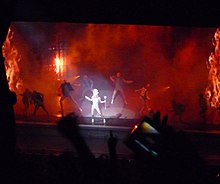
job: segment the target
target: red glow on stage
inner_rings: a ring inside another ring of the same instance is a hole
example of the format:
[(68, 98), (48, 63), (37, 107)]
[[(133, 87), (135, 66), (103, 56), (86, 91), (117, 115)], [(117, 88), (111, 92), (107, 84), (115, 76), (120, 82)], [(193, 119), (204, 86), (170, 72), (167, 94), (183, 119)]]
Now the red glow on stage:
[[(108, 24), (85, 24), (63, 23), (31, 23), (13, 22), (12, 26), (16, 36), (15, 42), (17, 51), (22, 57), (19, 69), (22, 74), (21, 80), (23, 85), (31, 90), (37, 89), (45, 94), (45, 102), (49, 111), (55, 114), (60, 110), (59, 103), (57, 103), (58, 93), (58, 89), (61, 81), (65, 79), (74, 86), (73, 97), (82, 108), (82, 115), (86, 117), (90, 115), (90, 104), (81, 99), (83, 90), (84, 90), (82, 76), (87, 75), (94, 81), (94, 87), (100, 91), (102, 97), (107, 96), (107, 108), (103, 109), (103, 113), (110, 117), (117, 117), (118, 114), (122, 114), (121, 118), (136, 118), (148, 114), (148, 110), (142, 114), (139, 114), (143, 106), (140, 95), (134, 91), (150, 83), (149, 100), (149, 110), (155, 110), (160, 109), (162, 114), (166, 114), (171, 107), (173, 99), (185, 105), (187, 110), (184, 115), (184, 119), (190, 119), (197, 122), (199, 113), (198, 94), (205, 89), (205, 82), (207, 79), (207, 69), (204, 62), (210, 51), (209, 45), (210, 39), (213, 35), (213, 29), (197, 28), (189, 28), (165, 26), (130, 25)], [(109, 77), (115, 75), (119, 70), (125, 79), (133, 81), (133, 83), (123, 85), (123, 89), (129, 105), (124, 104), (120, 92), (116, 96), (115, 104), (110, 104), (113, 91), (113, 84)], [(68, 112), (74, 111), (74, 107), (70, 104), (63, 106), (68, 108)], [(22, 109), (21, 103), (19, 98), (15, 109)]]
[(64, 67), (63, 69), (64, 61), (62, 57), (55, 56), (57, 57), (54, 59), (55, 63), (55, 71), (58, 77), (58, 80), (60, 80), (62, 75), (63, 75)]

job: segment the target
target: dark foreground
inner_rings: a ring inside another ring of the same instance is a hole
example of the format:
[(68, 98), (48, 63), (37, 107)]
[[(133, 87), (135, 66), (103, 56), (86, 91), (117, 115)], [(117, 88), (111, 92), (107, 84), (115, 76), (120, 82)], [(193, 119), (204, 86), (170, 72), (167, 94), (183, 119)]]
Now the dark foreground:
[[(123, 127), (110, 126), (111, 124), (105, 126), (85, 124), (80, 124), (77, 126), (66, 123), (66, 119), (59, 124), (18, 124), (17, 127), (17, 134), (18, 144), (22, 145), (16, 152), (15, 156), (10, 160), (3, 178), (7, 178), (9, 182), (18, 183), (47, 184), (70, 183), (94, 183), (111, 184), (124, 183), (129, 184), (150, 183), (191, 184), (215, 184), (220, 183), (220, 171), (218, 142), (220, 134), (218, 130), (214, 131), (195, 130), (178, 131), (169, 126), (161, 127), (161, 121), (155, 120), (159, 124), (152, 124), (160, 131), (162, 139), (159, 142), (159, 155), (150, 154), (134, 149), (132, 151), (125, 146), (129, 150), (128, 155), (124, 154), (120, 155), (120, 151), (123, 152), (119, 147), (123, 145), (124, 136), (131, 130), (127, 126)], [(118, 142), (114, 145), (118, 154), (112, 156), (112, 150), (108, 148), (109, 144), (109, 130), (113, 130)], [(62, 153), (53, 152), (49, 152), (49, 147), (53, 144), (60, 148), (66, 144), (70, 147), (74, 147), (74, 149), (63, 149)], [(39, 152), (33, 149), (39, 145), (43, 146)], [(62, 139), (66, 139), (70, 142), (57, 142)], [(100, 147), (103, 152), (97, 151)], [(27, 148), (33, 151), (28, 153)]]
[(127, 159), (117, 160), (117, 162), (113, 164), (109, 158), (105, 155), (103, 155), (91, 161), (83, 162), (81, 160), (70, 153), (65, 153), (59, 156), (49, 155), (39, 155), (33, 154), (29, 155), (20, 153), (16, 155), (16, 160), (14, 163), (14, 170), (10, 171), (8, 181), (12, 181), (13, 183), (34, 184), (47, 184), (70, 183), (97, 183), (103, 184), (107, 183), (110, 184), (125, 183), (129, 184), (150, 183), (159, 183), (163, 182), (170, 183), (211, 183), (215, 184), (220, 182), (219, 175), (220, 170), (219, 167), (212, 167), (210, 166), (206, 168), (205, 175), (201, 168), (196, 168), (199, 166), (191, 166), (198, 171), (196, 171), (189, 173), (190, 166), (188, 166), (178, 163), (167, 162), (160, 164), (152, 162), (144, 163), (140, 163), (132, 159)]
[[(125, 184), (160, 183), (175, 183), (186, 184), (193, 183), (216, 184), (220, 182), (219, 174), (220, 170), (219, 166), (208, 166), (204, 168), (194, 161), (191, 164), (172, 160), (162, 162), (153, 160), (143, 161), (132, 159), (121, 159), (114, 162), (106, 155), (102, 155), (92, 160), (83, 161), (78, 157), (70, 153), (64, 153), (58, 156), (53, 155), (17, 153), (13, 165), (3, 178), (7, 178), (8, 183), (37, 184), (48, 184), (71, 183), (81, 184), (83, 183), (112, 184), (127, 183)], [(5, 180), (0, 182), (7, 183)]]

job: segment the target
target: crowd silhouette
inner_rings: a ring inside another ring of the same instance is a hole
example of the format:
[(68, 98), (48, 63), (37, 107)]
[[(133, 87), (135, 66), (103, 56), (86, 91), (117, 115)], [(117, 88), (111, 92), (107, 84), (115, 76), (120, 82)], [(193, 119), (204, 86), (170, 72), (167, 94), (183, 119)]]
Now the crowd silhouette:
[[(161, 117), (160, 111), (156, 111), (153, 118), (146, 117), (139, 123), (138, 127), (127, 136), (124, 143), (133, 151), (133, 158), (117, 158), (117, 139), (110, 129), (109, 139), (106, 143), (109, 149), (109, 154), (95, 157), (87, 145), (81, 134), (78, 125), (78, 119), (77, 114), (73, 113), (61, 118), (57, 123), (58, 130), (72, 143), (77, 153), (65, 152), (58, 156), (42, 154), (43, 155), (31, 154), (30, 155), (20, 152), (16, 152), (15, 156), (11, 165), (13, 176), (9, 178), (18, 183), (43, 183), (47, 184), (60, 183), (114, 183), (142, 183), (162, 183), (160, 182), (186, 184), (190, 183), (197, 184), (208, 184), (214, 183), (218, 180), (210, 176), (208, 172), (209, 171), (194, 147), (182, 131), (177, 131), (171, 126), (167, 125), (168, 116)], [(158, 133), (156, 134), (146, 134), (146, 128), (143, 133), (143, 123), (147, 123), (149, 127)], [(138, 144), (131, 146), (131, 142), (135, 140), (141, 142), (148, 150), (144, 149)]]

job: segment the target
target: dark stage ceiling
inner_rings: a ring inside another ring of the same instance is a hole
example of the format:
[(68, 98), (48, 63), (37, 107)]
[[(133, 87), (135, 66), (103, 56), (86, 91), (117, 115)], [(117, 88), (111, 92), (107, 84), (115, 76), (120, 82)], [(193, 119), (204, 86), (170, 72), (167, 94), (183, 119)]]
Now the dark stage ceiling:
[(138, 0), (134, 1), (119, 1), (91, 0), (80, 0), (78, 1), (70, 0), (8, 0), (2, 0), (1, 3), (2, 12), (7, 12), (5, 5), (12, 5), (9, 9), (11, 13), (13, 21), (47, 21), (64, 22), (97, 23), (141, 24), (149, 25), (194, 26), (217, 27), (220, 23), (220, 18), (219, 3), (208, 1), (203, 2), (195, 1), (164, 1), (154, 0), (142, 1)]

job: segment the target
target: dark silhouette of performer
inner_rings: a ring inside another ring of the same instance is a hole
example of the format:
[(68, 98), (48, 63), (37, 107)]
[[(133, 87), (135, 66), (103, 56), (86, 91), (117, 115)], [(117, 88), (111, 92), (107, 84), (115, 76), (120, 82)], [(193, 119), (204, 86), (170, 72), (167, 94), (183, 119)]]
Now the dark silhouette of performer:
[(33, 114), (35, 116), (37, 112), (40, 107), (44, 110), (48, 117), (48, 121), (50, 121), (50, 117), (49, 113), (46, 108), (44, 104), (44, 95), (41, 93), (35, 90), (34, 90), (31, 97), (31, 104), (33, 101), (34, 106), (35, 106)]
[(123, 83), (129, 84), (134, 82), (130, 80), (125, 80), (122, 76), (122, 75), (119, 71), (118, 73), (117, 71), (116, 76), (111, 76), (110, 78), (111, 80), (114, 84), (114, 88), (112, 96), (111, 103), (112, 104), (114, 103), (114, 99), (115, 99), (117, 93), (120, 92), (121, 95), (123, 99), (125, 105), (127, 105), (127, 102), (124, 92), (122, 85), (123, 87)]
[(147, 112), (150, 110), (149, 104), (150, 100), (149, 93), (150, 84), (146, 84), (146, 85), (139, 89), (135, 90), (135, 92), (139, 92), (139, 95), (142, 102), (142, 108), (140, 110), (140, 114), (144, 114), (142, 113)]
[(24, 107), (23, 111), (25, 116), (29, 115), (28, 114), (28, 111), (31, 99), (32, 92), (31, 94), (31, 92), (27, 87), (24, 92), (19, 95), (22, 96), (22, 102), (24, 106)]
[(183, 104), (179, 103), (178, 103), (174, 100), (172, 100), (172, 109), (170, 111), (174, 112), (173, 116), (172, 116), (170, 120), (172, 123), (177, 115), (179, 118), (179, 122), (183, 123), (181, 122), (184, 122), (182, 120), (182, 116), (185, 111), (185, 106)]
[(63, 103), (62, 103), (64, 99), (69, 98), (77, 107), (81, 112), (82, 110), (78, 104), (74, 99), (72, 95), (72, 93), (74, 90), (71, 84), (65, 80), (64, 80), (62, 84), (61, 84), (59, 88), (60, 92), (60, 98), (59, 103), (60, 101), (61, 113), (63, 117), (64, 115)]
[(86, 95), (88, 95), (88, 92), (92, 92), (93, 88), (93, 83), (94, 85), (93, 81), (94, 80), (92, 80), (86, 75), (83, 76), (82, 84), (83, 88), (81, 101), (82, 100), (84, 100)]
[(204, 94), (200, 93), (202, 94), (199, 94), (199, 102), (200, 112), (199, 113), (201, 118), (203, 122), (203, 124), (206, 120), (207, 105), (206, 98), (205, 100)]

